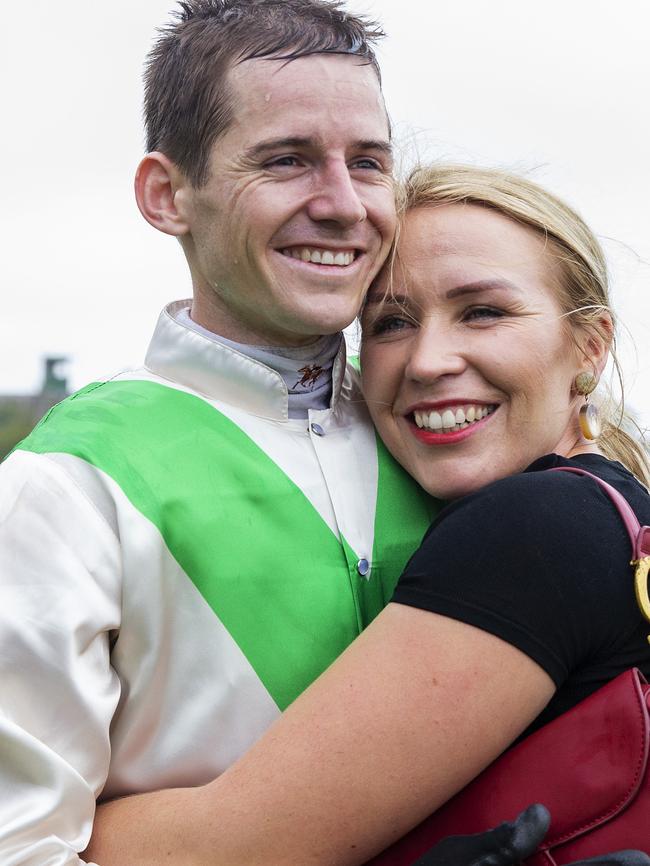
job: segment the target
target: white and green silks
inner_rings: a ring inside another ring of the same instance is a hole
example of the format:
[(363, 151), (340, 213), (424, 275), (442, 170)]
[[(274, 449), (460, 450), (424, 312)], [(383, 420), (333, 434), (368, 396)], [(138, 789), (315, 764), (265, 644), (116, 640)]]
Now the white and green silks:
[(143, 369), (88, 387), (57, 406), (1, 466), (0, 482), (0, 862), (8, 866), (77, 864), (89, 837), (95, 799), (163, 787), (201, 784), (215, 777), (250, 746), (290, 702), (331, 663), (386, 604), (397, 577), (437, 509), (376, 441), (353, 372), (337, 359), (334, 408), (311, 412), (308, 421), (287, 419), (287, 388), (277, 373), (227, 347), (206, 339), (173, 321), (180, 303), (163, 311)]

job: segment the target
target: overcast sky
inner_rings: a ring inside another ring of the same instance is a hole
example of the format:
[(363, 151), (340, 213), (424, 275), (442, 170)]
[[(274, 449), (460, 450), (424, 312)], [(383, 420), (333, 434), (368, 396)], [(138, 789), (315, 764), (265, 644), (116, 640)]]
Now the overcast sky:
[[(178, 244), (146, 225), (133, 202), (132, 175), (144, 149), (141, 125), (141, 68), (155, 29), (167, 19), (173, 0), (117, 0), (100, 4), (88, 0), (1, 2), (4, 37), (0, 59), (3, 87), (3, 133), (0, 139), (3, 203), (0, 216), (4, 246), (0, 264), (0, 392), (28, 392), (38, 387), (43, 354), (69, 354), (73, 387), (140, 362), (160, 308), (169, 300), (191, 294), (188, 276)], [(480, 0), (351, 0), (350, 8), (379, 16), (389, 35), (380, 53), (389, 110), (406, 153), (436, 158), (449, 158), (525, 171), (575, 205), (603, 240), (611, 264), (614, 302), (621, 318), (621, 351), (629, 400), (650, 425), (650, 53), (650, 3), (646, 0)]]

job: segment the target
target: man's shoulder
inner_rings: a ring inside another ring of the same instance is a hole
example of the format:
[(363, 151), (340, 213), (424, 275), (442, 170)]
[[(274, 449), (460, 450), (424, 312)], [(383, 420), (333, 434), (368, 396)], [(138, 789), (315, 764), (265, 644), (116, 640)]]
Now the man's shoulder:
[(347, 357), (347, 368), (353, 370), (356, 374), (360, 374), (360, 358), (358, 354), (353, 354)]
[(17, 448), (38, 453), (64, 452), (86, 457), (99, 448), (124, 447), (131, 443), (134, 447), (144, 439), (155, 439), (174, 419), (205, 411), (206, 403), (200, 396), (177, 388), (141, 370), (119, 375), (109, 380), (89, 384), (52, 407)]

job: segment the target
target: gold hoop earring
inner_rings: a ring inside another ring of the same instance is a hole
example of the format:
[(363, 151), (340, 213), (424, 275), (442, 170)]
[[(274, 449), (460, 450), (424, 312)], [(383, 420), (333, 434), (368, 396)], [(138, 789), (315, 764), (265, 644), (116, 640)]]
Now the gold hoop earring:
[(584, 395), (585, 399), (584, 405), (580, 408), (579, 417), (579, 422), (581, 431), (584, 438), (589, 441), (596, 440), (600, 435), (602, 431), (602, 426), (598, 408), (589, 402), (589, 396), (593, 391), (597, 384), (596, 378), (592, 373), (583, 371), (576, 376), (574, 383), (574, 387), (578, 394)]

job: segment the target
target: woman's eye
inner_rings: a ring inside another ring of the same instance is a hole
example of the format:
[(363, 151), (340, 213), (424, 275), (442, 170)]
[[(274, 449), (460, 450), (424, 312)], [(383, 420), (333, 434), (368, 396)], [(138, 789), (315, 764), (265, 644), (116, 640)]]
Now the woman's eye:
[(496, 308), (483, 306), (485, 307), (473, 307), (466, 310), (463, 316), (464, 321), (485, 321), (496, 318), (501, 318), (506, 315), (504, 311)]
[(386, 335), (403, 331), (414, 326), (414, 322), (406, 318), (398, 316), (385, 316), (377, 319), (370, 323), (369, 330), (372, 336)]

